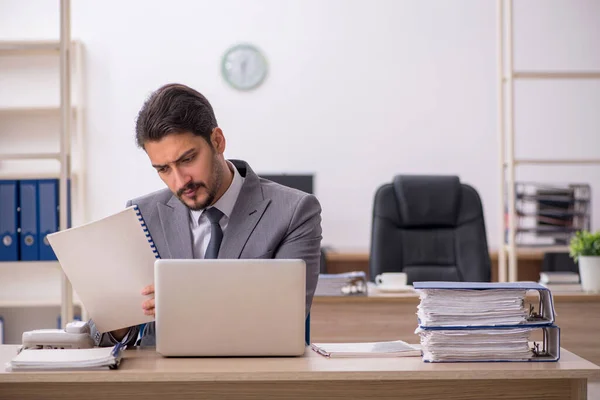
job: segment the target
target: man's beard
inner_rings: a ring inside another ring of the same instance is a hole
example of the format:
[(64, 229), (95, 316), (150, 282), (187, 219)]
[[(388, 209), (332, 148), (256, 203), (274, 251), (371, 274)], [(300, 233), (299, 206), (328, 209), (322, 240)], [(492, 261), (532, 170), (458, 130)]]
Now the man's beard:
[[(213, 180), (214, 184), (211, 188), (203, 182), (191, 182), (179, 190), (176, 195), (185, 206), (194, 211), (198, 211), (204, 209), (213, 203), (222, 184), (223, 178), (223, 172), (221, 166), (218, 162), (217, 157), (213, 157)], [(194, 192), (202, 187), (206, 188), (207, 194), (207, 198), (201, 202), (197, 202), (191, 206), (183, 200), (183, 193), (188, 190), (194, 190)]]

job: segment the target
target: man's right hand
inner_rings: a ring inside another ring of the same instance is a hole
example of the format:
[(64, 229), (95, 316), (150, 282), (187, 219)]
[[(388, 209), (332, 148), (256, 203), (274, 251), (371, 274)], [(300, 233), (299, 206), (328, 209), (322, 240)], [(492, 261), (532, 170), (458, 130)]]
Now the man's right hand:
[[(142, 290), (142, 295), (152, 296), (150, 299), (146, 300), (142, 303), (142, 307), (144, 311), (144, 314), (154, 316), (155, 314), (154, 286), (153, 284), (149, 285)], [(117, 330), (111, 332), (112, 335), (116, 340), (121, 341), (125, 336), (130, 328), (125, 328)]]
[(155, 308), (154, 289), (154, 285), (152, 284), (143, 289), (142, 291), (142, 295), (151, 296), (151, 298), (147, 300), (142, 303), (142, 307), (144, 310), (144, 314), (147, 315), (155, 316)]

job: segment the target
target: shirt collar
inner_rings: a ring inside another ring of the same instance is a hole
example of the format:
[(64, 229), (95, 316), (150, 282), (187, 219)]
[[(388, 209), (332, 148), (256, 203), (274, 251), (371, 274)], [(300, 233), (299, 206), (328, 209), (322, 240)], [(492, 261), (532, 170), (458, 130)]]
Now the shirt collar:
[[(238, 197), (243, 185), (244, 179), (234, 165), (230, 161), (226, 160), (229, 168), (233, 170), (233, 178), (229, 187), (219, 200), (210, 207), (215, 207), (221, 211), (226, 217), (230, 217)], [(196, 225), (205, 209), (200, 210), (191, 210), (192, 218)]]

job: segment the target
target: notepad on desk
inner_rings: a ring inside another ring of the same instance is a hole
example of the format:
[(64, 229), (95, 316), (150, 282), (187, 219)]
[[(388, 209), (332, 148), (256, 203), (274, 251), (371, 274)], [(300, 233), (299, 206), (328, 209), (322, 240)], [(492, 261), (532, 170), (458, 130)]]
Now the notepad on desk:
[(120, 364), (122, 357), (122, 352), (125, 346), (118, 344), (113, 347), (105, 347), (86, 349), (27, 349), (23, 350), (8, 364), (7, 369), (14, 371), (49, 370), (77, 370), (116, 369)]
[(311, 348), (316, 352), (324, 356), (333, 358), (356, 357), (400, 357), (421, 356), (420, 345), (412, 345), (400, 340), (395, 341), (377, 342), (341, 343), (315, 343), (311, 344)]

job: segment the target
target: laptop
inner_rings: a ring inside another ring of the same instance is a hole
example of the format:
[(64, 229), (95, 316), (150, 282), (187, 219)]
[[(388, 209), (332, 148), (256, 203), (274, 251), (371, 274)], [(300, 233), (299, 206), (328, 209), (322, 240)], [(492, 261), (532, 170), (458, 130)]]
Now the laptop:
[(298, 356), (305, 353), (305, 340), (306, 266), (304, 260), (265, 259), (160, 259), (155, 262), (154, 270), (155, 280), (156, 352), (166, 357), (268, 356)]

